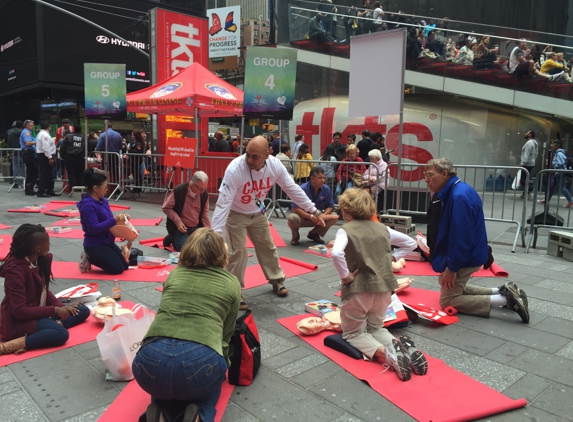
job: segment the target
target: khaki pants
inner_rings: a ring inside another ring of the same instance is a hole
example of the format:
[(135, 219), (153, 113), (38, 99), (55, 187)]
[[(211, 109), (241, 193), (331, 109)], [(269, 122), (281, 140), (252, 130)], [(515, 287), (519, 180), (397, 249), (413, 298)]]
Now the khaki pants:
[(246, 245), (246, 235), (248, 235), (254, 245), (257, 258), (265, 276), (270, 284), (274, 281), (283, 281), (285, 276), (278, 262), (278, 256), (275, 244), (271, 237), (268, 220), (259, 212), (252, 214), (241, 214), (230, 210), (226, 225), (226, 230), (227, 242), (229, 250), (229, 262), (227, 268), (228, 271), (237, 277), (242, 287), (244, 288), (244, 277), (248, 255)]
[(467, 285), (467, 283), (473, 273), (482, 267), (473, 267), (471, 268), (463, 268), (458, 271), (454, 287), (448, 291), (442, 287), (440, 293), (440, 306), (444, 309), (449, 306), (453, 307), (460, 313), (484, 317), (489, 317), (491, 305), (490, 298), (493, 289), (479, 286)]
[(295, 213), (291, 213), (288, 217), (288, 225), (291, 230), (293, 239), (297, 239), (300, 237), (299, 230), (302, 227), (313, 227), (309, 234), (315, 233), (322, 237), (326, 234), (330, 227), (334, 225), (338, 220), (333, 219), (325, 222), (325, 227), (315, 225), (312, 220), (304, 219)]
[(381, 346), (385, 346), (391, 342), (394, 338), (384, 326), (384, 320), (386, 316), (386, 311), (391, 302), (391, 291), (385, 292), (351, 293), (346, 299), (342, 300), (341, 309), (341, 322), (343, 334), (343, 338), (354, 347), (361, 351), (363, 354), (372, 359), (375, 353)]

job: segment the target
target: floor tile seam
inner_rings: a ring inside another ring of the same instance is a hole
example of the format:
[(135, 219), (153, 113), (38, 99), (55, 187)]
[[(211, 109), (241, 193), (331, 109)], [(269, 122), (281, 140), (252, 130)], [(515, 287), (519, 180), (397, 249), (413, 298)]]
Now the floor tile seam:
[(50, 422), (50, 420), (44, 412), (40, 406), (29, 393), (25, 388), (20, 381), (8, 367), (9, 370), (16, 383), (17, 383), (20, 388), (20, 390), (19, 391), (15, 391), (6, 395), (7, 396), (20, 392), (22, 392), (37, 409), (40, 414), (44, 417), (45, 421)]
[[(341, 408), (335, 403), (331, 402), (323, 397), (308, 389), (297, 384), (290, 379), (275, 371), (268, 368), (264, 368), (270, 371), (276, 376), (280, 377), (284, 381), (288, 383), (292, 387), (303, 390), (304, 392), (309, 393), (313, 396), (313, 399), (317, 399), (332, 406), (341, 412), (343, 412), (340, 415), (331, 417), (331, 420), (334, 420), (346, 414), (350, 414), (360, 419), (360, 417), (349, 411), (347, 411)], [(233, 395), (230, 401), (236, 405), (242, 410), (250, 414), (249, 412), (244, 409), (241, 405), (233, 400)], [(367, 387), (373, 391), (369, 384), (366, 383)], [(310, 371), (308, 370), (296, 375), (305, 374), (303, 373)], [(251, 414), (255, 419), (259, 419), (257, 417)], [(394, 405), (395, 407), (400, 408), (398, 406)]]
[(527, 407), (531, 407), (549, 414), (556, 417), (560, 419), (571, 420), (570, 416), (569, 419), (565, 417), (562, 415), (557, 414), (552, 411), (553, 407), (551, 407), (551, 410), (547, 408), (542, 408), (535, 405), (534, 403), (540, 396), (539, 394), (536, 398), (527, 403)]

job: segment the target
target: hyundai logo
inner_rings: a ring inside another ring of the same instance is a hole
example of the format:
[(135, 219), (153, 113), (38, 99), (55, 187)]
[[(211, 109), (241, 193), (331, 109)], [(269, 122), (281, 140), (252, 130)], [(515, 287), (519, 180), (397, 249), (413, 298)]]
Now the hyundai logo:
[(110, 39), (106, 36), (102, 35), (100, 35), (96, 37), (97, 42), (104, 44), (106, 44), (110, 42)]

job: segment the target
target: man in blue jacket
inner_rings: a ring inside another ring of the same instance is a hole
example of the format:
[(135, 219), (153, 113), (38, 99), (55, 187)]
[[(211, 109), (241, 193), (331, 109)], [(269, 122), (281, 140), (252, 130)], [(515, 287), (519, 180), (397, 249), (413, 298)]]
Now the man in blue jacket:
[(472, 274), (488, 261), (488, 251), (487, 236), (481, 198), (473, 188), (459, 179), (450, 160), (446, 158), (431, 159), (425, 167), (425, 180), (431, 193), (431, 198), (428, 210), (428, 234), (427, 239), (430, 250), (430, 261), (433, 269), (440, 274), (438, 279), (441, 287), (440, 298), (440, 306), (444, 309), (451, 306), (461, 313), (485, 317), (489, 317), (491, 306), (505, 307), (519, 314), (523, 322), (529, 323), (528, 301), (526, 294), (512, 282), (498, 288), (489, 288), (467, 284)]

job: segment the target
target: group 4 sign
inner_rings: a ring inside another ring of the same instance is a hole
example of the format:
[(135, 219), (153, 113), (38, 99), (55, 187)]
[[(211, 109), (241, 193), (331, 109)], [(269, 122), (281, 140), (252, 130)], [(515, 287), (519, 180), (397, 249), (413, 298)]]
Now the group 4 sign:
[(244, 114), (246, 118), (270, 118), (286, 120), (290, 120), (293, 114), (297, 61), (297, 49), (292, 49), (257, 47), (248, 47), (247, 52), (244, 85)]
[(123, 119), (126, 115), (126, 68), (125, 64), (108, 64), (84, 63), (84, 70), (85, 96), (85, 111), (86, 117), (96, 117), (106, 119)]
[(230, 56), (240, 56), (239, 48), (241, 44), (241, 27), (240, 6), (232, 6), (214, 9), (208, 9), (207, 14), (209, 18), (209, 58), (225, 57)]

